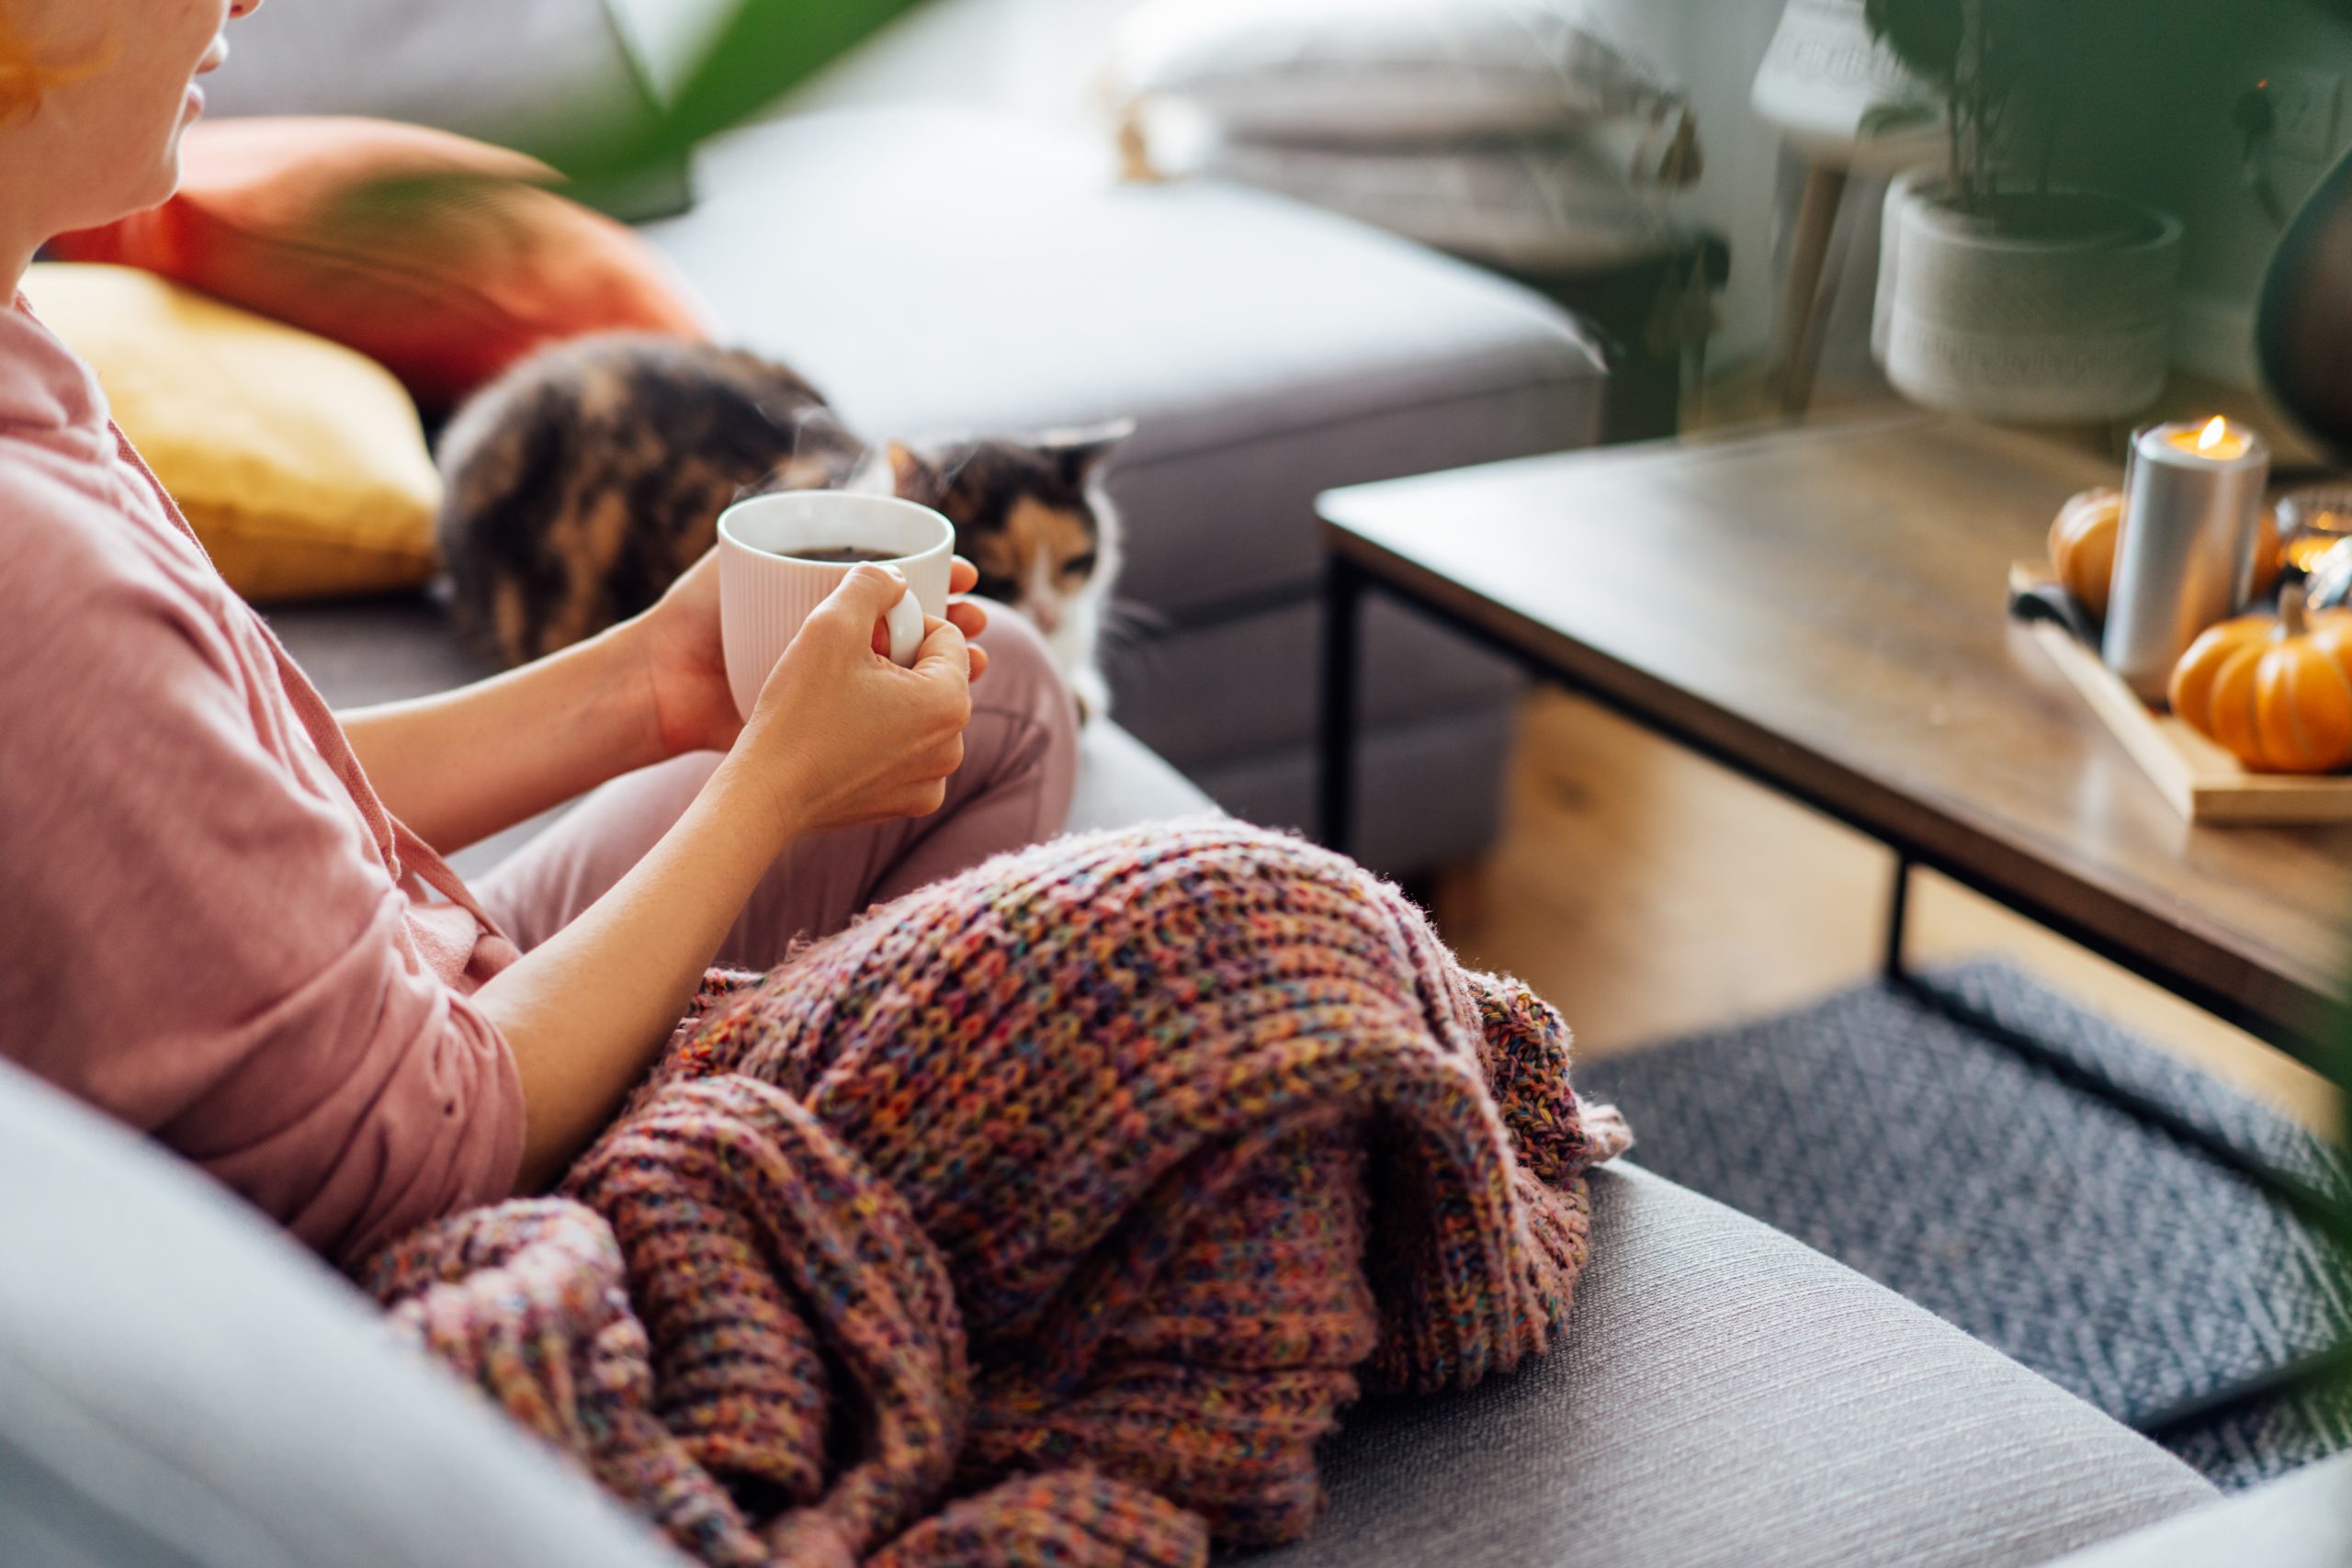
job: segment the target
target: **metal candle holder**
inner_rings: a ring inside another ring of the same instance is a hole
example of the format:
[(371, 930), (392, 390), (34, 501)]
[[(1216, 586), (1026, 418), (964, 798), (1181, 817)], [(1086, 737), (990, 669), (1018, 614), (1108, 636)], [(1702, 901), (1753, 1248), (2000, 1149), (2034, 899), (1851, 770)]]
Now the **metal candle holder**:
[(2206, 627), (2239, 611), (2251, 595), (2258, 521), (2268, 484), (2270, 455), (2258, 432), (2218, 422), (2152, 425), (2134, 435), (2102, 651), (2105, 664), (2152, 705), (2164, 703), (2172, 672), (2190, 642)]

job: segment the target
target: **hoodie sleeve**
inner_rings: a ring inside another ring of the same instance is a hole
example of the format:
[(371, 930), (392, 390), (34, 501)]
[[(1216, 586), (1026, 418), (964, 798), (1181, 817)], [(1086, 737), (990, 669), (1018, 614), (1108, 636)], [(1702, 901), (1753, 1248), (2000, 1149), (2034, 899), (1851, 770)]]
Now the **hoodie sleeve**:
[(0, 514), (10, 554), (0, 570), (0, 1043), (25, 1066), (151, 1134), (234, 1189), (315, 1247), (347, 1264), (410, 1226), (509, 1193), (520, 1157), (524, 1111), (513, 1056), (493, 1026), (418, 951), (405, 897), (371, 850), (361, 820), (302, 736), (275, 676), (229, 623), (97, 495), (20, 465), (0, 465)]

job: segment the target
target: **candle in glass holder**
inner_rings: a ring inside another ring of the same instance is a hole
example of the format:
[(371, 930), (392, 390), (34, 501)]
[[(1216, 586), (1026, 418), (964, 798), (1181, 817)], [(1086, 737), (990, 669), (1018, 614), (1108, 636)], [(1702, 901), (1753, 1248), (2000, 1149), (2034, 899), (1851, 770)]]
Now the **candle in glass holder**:
[(2203, 629), (2240, 610), (2251, 594), (2258, 520), (2268, 483), (2269, 454), (2259, 434), (2218, 418), (2213, 421), (2154, 426), (2134, 436), (2102, 652), (2106, 663), (2145, 700), (2160, 704), (2181, 654)]
[(2281, 499), (2278, 508), (2278, 528), (2288, 563), (2308, 572), (2313, 569), (2322, 556), (2352, 536), (2352, 489), (2334, 488), (2298, 491)]

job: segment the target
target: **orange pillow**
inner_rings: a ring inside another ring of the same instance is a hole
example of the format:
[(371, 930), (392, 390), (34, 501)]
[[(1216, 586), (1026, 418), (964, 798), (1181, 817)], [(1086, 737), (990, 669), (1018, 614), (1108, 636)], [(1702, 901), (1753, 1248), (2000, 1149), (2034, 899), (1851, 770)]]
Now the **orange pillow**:
[[(705, 338), (705, 320), (662, 259), (628, 228), (541, 186), (556, 178), (544, 164), (520, 154), (426, 128), (360, 118), (294, 117), (223, 119), (194, 127), (185, 143), (185, 177), (179, 195), (157, 209), (52, 242), (53, 258), (137, 266), (357, 350), (388, 367), (428, 411), (446, 410), (543, 344), (594, 332), (636, 331)], [(379, 183), (453, 176), (485, 182), (398, 202), (350, 199)]]

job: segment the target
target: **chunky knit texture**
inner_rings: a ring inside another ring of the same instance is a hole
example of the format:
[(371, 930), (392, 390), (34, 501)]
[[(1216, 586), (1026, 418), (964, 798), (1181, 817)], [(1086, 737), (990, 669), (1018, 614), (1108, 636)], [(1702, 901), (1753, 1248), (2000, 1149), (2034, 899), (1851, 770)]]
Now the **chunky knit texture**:
[(366, 1272), (399, 1327), (709, 1564), (1196, 1564), (1219, 1543), (1265, 1545), (1306, 1534), (1322, 1503), (1312, 1448), (1360, 1391), (1463, 1387), (1542, 1349), (1564, 1319), (1587, 1246), (1584, 1171), (1629, 1142), (1614, 1112), (1577, 1101), (1559, 1017), (1517, 984), (1462, 971), (1407, 899), (1351, 863), (1293, 840), (1219, 820), (1065, 840), (1006, 858), (881, 909), (763, 978), (715, 976), (697, 1024), (553, 1198), (463, 1213), (397, 1243)]

